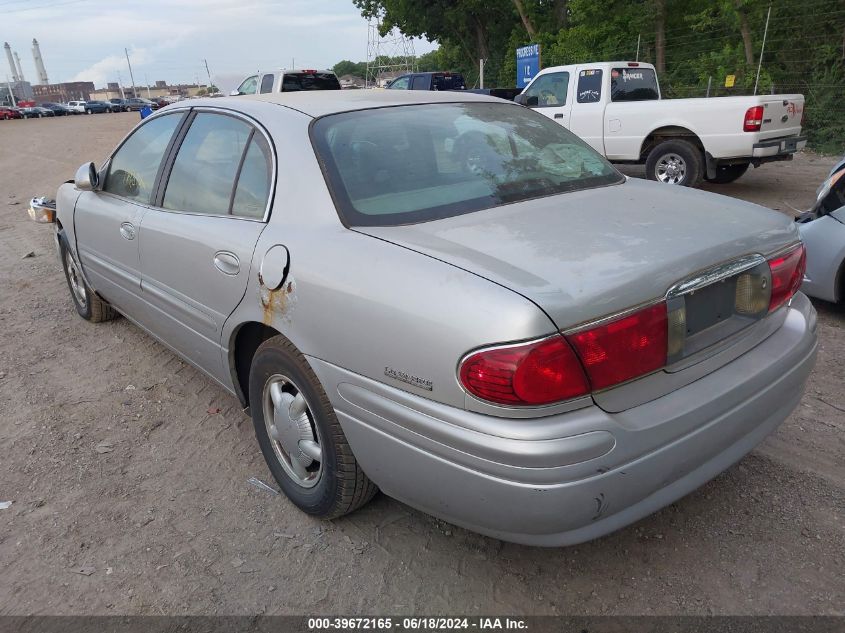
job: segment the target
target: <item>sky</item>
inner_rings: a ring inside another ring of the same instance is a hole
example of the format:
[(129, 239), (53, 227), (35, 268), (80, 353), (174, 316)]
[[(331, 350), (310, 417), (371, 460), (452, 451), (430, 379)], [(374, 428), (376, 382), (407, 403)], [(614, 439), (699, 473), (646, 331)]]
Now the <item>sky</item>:
[[(111, 80), (131, 85), (124, 48), (128, 49), (136, 86), (164, 79), (170, 83), (209, 83), (203, 59), (207, 60), (213, 82), (223, 91), (236, 87), (244, 77), (260, 69), (301, 68), (329, 68), (342, 59), (366, 61), (368, 26), (351, 0), (0, 0), (0, 42), (7, 41), (20, 58), (25, 80), (39, 84), (31, 50), (33, 37), (38, 40), (50, 83), (70, 81), (93, 81), (98, 89)], [(413, 46), (417, 55), (433, 50), (437, 45), (416, 39)], [(0, 81), (10, 73), (4, 54), (0, 50)]]

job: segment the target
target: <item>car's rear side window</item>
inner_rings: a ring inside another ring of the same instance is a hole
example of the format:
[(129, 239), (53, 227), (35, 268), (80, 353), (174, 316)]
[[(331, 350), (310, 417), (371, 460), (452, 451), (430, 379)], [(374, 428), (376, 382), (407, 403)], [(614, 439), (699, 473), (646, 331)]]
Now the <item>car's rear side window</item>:
[(112, 157), (108, 173), (103, 187), (104, 191), (144, 203), (150, 203), (157, 174), (165, 152), (175, 131), (183, 117), (183, 113), (165, 115), (153, 118), (139, 128), (126, 140)]
[(419, 75), (421, 76), (415, 76), (412, 78), (411, 87), (412, 90), (429, 90), (430, 84), (430, 80), (428, 76)]
[(601, 69), (586, 69), (579, 72), (578, 82), (576, 94), (578, 103), (596, 103), (601, 100), (602, 78), (603, 73)]
[(272, 91), (274, 80), (274, 74), (265, 74), (262, 79), (260, 89), (260, 93), (263, 94), (271, 93)]
[(242, 164), (234, 194), (231, 213), (234, 215), (256, 219), (263, 218), (267, 205), (268, 197), (270, 192), (272, 161), (270, 149), (263, 137), (257, 134), (253, 134)]
[(558, 194), (563, 192), (618, 183), (625, 180), (606, 160), (565, 128), (535, 111), (508, 103), (478, 102), (400, 106), (343, 113), (321, 117), (312, 126), (312, 138), (340, 214), (347, 226), (386, 226), (435, 220), (529, 199)]
[(229, 213), (232, 193), (239, 165), (252, 131), (251, 126), (243, 120), (230, 116), (202, 112), (197, 115), (180, 146), (168, 180), (162, 205), (166, 209), (207, 214), (224, 215)]

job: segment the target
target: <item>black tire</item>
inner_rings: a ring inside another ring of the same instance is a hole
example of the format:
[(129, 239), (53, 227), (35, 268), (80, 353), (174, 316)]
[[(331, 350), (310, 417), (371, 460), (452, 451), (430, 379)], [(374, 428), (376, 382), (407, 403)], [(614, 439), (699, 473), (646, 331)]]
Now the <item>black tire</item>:
[(106, 111), (106, 113), (112, 113), (112, 109), (111, 108), (107, 108)]
[[(69, 250), (63, 237), (60, 244), (61, 261), (70, 295), (78, 314), (84, 319), (93, 323), (98, 323), (115, 319), (116, 311), (89, 287), (79, 272), (79, 267)], [(85, 297), (84, 303), (78, 296), (74, 288), (75, 283), (80, 285), (84, 289)], [(69, 270), (70, 262), (74, 266), (74, 270)]]
[[(690, 142), (679, 139), (671, 139), (659, 143), (649, 152), (646, 162), (646, 177), (651, 180), (690, 187), (697, 187), (702, 181), (704, 174), (704, 162), (701, 150)], [(674, 162), (682, 164), (682, 173), (672, 174), (663, 180), (657, 171)]]
[(750, 164), (745, 162), (744, 164), (726, 165), (717, 167), (716, 176), (712, 179), (705, 176), (705, 178), (708, 182), (716, 184), (725, 184), (733, 182), (745, 174), (749, 168)]
[(92, 113), (93, 112), (89, 109), (86, 109), (85, 112), (86, 115), (91, 115)]
[[(324, 519), (333, 519), (351, 512), (366, 504), (378, 491), (360, 467), (352, 452), (330, 402), (318, 379), (302, 354), (284, 336), (278, 335), (267, 340), (259, 346), (252, 360), (249, 381), (250, 409), (259, 445), (270, 470), (282, 490), (293, 503), (306, 513)], [(281, 375), (289, 379), (294, 392), (299, 391), (305, 398), (307, 419), (323, 453), (318, 465), (319, 476), (310, 488), (302, 487), (286, 470), (276, 452), (275, 446), (282, 447), (271, 438), (265, 420), (265, 393), (268, 385)]]

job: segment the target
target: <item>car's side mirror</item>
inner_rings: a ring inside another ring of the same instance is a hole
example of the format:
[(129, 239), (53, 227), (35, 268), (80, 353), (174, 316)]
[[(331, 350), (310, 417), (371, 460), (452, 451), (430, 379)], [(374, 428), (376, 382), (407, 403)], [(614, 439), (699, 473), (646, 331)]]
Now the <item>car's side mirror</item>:
[(233, 89), (235, 90), (230, 91), (229, 96), (240, 96), (244, 93), (242, 93), (237, 89)]
[(94, 162), (90, 162), (84, 164), (79, 167), (75, 175), (74, 182), (76, 188), (83, 191), (92, 191), (97, 187), (98, 181), (98, 176)]

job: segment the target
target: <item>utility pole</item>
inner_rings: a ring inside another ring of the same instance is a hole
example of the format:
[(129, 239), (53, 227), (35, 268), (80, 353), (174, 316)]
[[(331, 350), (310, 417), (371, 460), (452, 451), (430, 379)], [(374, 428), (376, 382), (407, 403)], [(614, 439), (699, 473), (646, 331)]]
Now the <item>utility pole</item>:
[(147, 75), (145, 72), (144, 76), (147, 89), (148, 97), (146, 98), (151, 99), (150, 86)]
[(482, 89), (484, 88), (484, 69), (485, 59), (481, 58), (479, 61), (479, 81), (480, 85), (479, 88)]
[(131, 67), (130, 59), (128, 53), (128, 49), (125, 48), (125, 53), (129, 70), (132, 87), (132, 96), (137, 98), (136, 85), (135, 87), (134, 76)]
[(641, 40), (641, 34), (638, 34), (637, 47), (636, 52), (636, 56), (635, 61), (639, 61), (639, 56)]
[(766, 42), (769, 23), (771, 12), (771, 5), (769, 5), (765, 27), (764, 34), (758, 66), (755, 82), (754, 90), (753, 94), (756, 95), (757, 93), (759, 79), (765, 47)]
[(118, 70), (118, 82), (121, 98), (122, 99), (126, 99), (124, 89), (122, 83), (122, 79), (121, 74)]
[(206, 69), (209, 82), (209, 93), (213, 83), (211, 77), (210, 72), (207, 61), (207, 59), (203, 59), (204, 64)]

